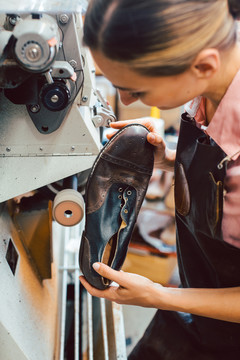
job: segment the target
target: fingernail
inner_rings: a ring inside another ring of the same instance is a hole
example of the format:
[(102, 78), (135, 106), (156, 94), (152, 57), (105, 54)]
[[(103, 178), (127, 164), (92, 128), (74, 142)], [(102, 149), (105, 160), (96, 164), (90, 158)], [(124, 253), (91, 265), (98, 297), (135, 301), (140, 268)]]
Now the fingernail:
[(154, 141), (155, 141), (155, 136), (153, 134), (149, 134), (149, 140)]
[(98, 271), (100, 267), (99, 263), (95, 263), (92, 265), (95, 271)]

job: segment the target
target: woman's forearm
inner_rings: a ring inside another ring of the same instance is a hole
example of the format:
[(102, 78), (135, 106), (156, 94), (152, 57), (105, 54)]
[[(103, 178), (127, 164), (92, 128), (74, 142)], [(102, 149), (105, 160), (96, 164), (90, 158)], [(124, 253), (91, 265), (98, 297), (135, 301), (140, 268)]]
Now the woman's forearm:
[(240, 323), (240, 287), (216, 289), (206, 289), (184, 288), (166, 288), (158, 287), (156, 283), (153, 291), (155, 295), (155, 307), (165, 310), (179, 311), (186, 312), (205, 317), (232, 322)]
[(99, 290), (93, 287), (82, 277), (81, 281), (92, 296), (102, 297), (120, 304), (125, 304), (134, 305), (172, 311), (178, 311), (190, 313), (201, 316), (231, 322), (240, 323), (240, 287), (224, 288), (220, 289), (186, 288), (175, 288), (165, 287), (146, 278), (135, 274), (114, 270), (102, 263), (97, 263), (97, 269), (94, 265), (94, 269), (102, 276), (110, 279), (121, 286), (110, 287), (106, 290)]

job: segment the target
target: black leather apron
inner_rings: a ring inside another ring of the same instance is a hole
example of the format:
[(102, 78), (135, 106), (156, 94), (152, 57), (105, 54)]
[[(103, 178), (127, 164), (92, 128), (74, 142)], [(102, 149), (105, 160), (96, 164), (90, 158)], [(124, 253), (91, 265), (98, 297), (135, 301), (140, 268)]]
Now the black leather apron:
[[(196, 127), (191, 118), (186, 113), (182, 115), (175, 167), (175, 192), (178, 262), (181, 282), (181, 286), (185, 288), (219, 288), (240, 286), (240, 250), (222, 240), (221, 226), (224, 197), (223, 185), (226, 172), (226, 163), (223, 162), (223, 166), (219, 166), (226, 155), (221, 148), (200, 129)], [(144, 335), (128, 359), (175, 360), (201, 359), (211, 360), (240, 359), (240, 324), (216, 320), (184, 313), (158, 310)]]

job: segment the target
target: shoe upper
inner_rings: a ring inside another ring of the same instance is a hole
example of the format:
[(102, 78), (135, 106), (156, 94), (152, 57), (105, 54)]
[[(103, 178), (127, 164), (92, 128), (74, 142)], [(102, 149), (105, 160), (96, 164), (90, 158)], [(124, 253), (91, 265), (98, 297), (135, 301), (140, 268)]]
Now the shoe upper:
[(115, 269), (119, 270), (123, 264), (127, 253), (128, 246), (138, 214), (145, 196), (148, 184), (152, 173), (154, 160), (153, 147), (147, 140), (148, 129), (139, 124), (133, 124), (125, 127), (119, 131), (113, 137), (104, 147), (96, 159), (91, 171), (86, 188), (86, 217), (85, 230), (82, 237), (80, 252), (80, 267), (84, 275), (91, 285), (104, 290), (109, 284), (109, 280), (103, 278), (95, 272), (91, 265), (95, 262), (103, 262)]

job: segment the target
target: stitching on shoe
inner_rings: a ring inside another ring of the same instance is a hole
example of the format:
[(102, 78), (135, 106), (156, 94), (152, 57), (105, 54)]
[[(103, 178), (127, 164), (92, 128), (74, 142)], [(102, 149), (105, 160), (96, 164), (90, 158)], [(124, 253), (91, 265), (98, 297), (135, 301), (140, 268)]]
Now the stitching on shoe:
[(116, 133), (106, 144), (101, 150), (99, 154), (98, 154), (96, 159), (92, 167), (91, 173), (89, 175), (89, 179), (91, 178), (94, 171), (95, 171), (95, 167), (96, 167), (104, 151), (106, 151), (106, 150), (119, 135), (128, 128), (133, 126), (137, 126), (142, 127), (147, 130), (148, 134), (149, 132), (149, 130), (144, 126), (140, 124), (129, 124), (131, 125), (127, 125)]
[(127, 161), (129, 160), (120, 159), (110, 154), (106, 154), (106, 153), (101, 155), (101, 158), (112, 163), (120, 165), (124, 167), (125, 167), (136, 170), (138, 172), (146, 174), (151, 176), (152, 175), (152, 171), (134, 163)]
[(104, 194), (104, 196), (99, 199), (100, 200), (96, 202), (91, 206), (90, 207), (89, 202), (86, 207), (87, 210), (86, 211), (87, 214), (90, 214), (100, 209), (102, 205), (103, 205), (105, 201), (105, 197), (109, 190), (112, 184), (120, 182), (124, 184), (124, 185), (131, 186), (136, 190), (137, 196), (136, 200), (137, 204), (137, 208), (139, 207), (139, 203), (142, 201), (143, 193), (146, 192), (145, 185), (145, 180), (141, 185), (140, 182), (137, 188), (136, 187), (134, 183), (134, 179), (131, 180), (127, 182), (123, 182), (123, 179), (120, 177), (114, 177), (106, 183), (106, 186), (104, 190), (102, 190), (102, 194)]

